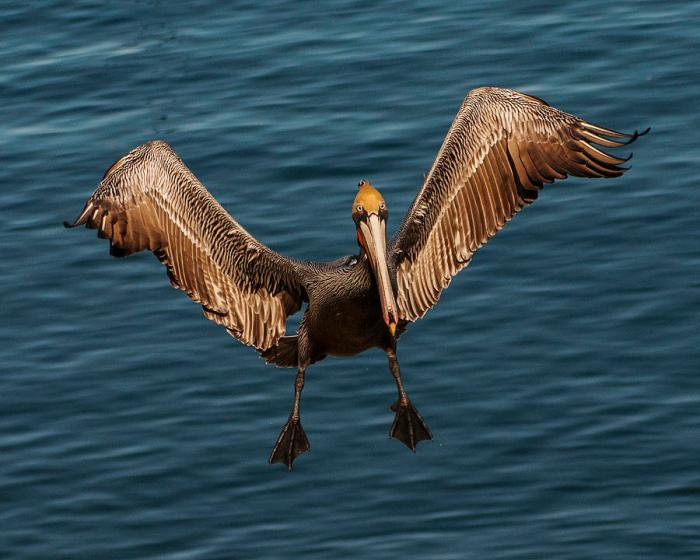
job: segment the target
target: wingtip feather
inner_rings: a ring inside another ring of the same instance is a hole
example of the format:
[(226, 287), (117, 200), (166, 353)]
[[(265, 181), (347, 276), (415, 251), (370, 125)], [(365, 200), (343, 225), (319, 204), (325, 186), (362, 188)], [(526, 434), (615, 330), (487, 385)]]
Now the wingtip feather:
[(87, 222), (88, 216), (90, 212), (93, 208), (92, 204), (88, 201), (85, 206), (83, 210), (80, 214), (72, 224), (66, 221), (62, 222), (65, 228), (74, 228), (83, 225)]
[(623, 145), (627, 145), (632, 143), (638, 139), (638, 138), (647, 134), (651, 131), (651, 127), (648, 127), (641, 133), (636, 130), (634, 132), (630, 137), (630, 139)]

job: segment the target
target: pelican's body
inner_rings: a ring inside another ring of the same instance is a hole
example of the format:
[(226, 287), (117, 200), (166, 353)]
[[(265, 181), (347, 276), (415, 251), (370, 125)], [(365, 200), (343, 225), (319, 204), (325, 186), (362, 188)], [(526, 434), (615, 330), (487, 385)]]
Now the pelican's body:
[[(377, 286), (368, 260), (357, 256), (347, 256), (325, 266), (302, 269), (303, 284), (308, 296), (308, 306), (296, 336), (281, 339), (283, 346), (298, 346), (299, 338), (308, 344), (309, 359), (313, 363), (327, 356), (352, 356), (373, 347), (386, 348), (392, 346), (392, 337), (382, 316)], [(269, 351), (263, 352), (263, 356), (282, 366), (296, 366), (296, 362), (275, 361), (277, 346)]]
[[(623, 174), (622, 160), (594, 146), (615, 147), (635, 140), (639, 134), (627, 135), (599, 127), (556, 109), (535, 97), (505, 89), (480, 87), (467, 96), (420, 190), (391, 243), (386, 240), (387, 205), (381, 193), (366, 181), (361, 181), (351, 209), (360, 253), (328, 263), (293, 260), (278, 254), (255, 239), (221, 207), (165, 141), (153, 141), (135, 148), (111, 166), (74, 224), (96, 228), (100, 237), (110, 238), (110, 253), (122, 257), (148, 248), (165, 264), (171, 284), (202, 305), (206, 317), (224, 326), (233, 337), (256, 348), (269, 363), (297, 369), (292, 412), (273, 449), (269, 462), (284, 462), (290, 469), (296, 456), (310, 448), (300, 421), (300, 402), (307, 366), (328, 356), (351, 356), (373, 347), (385, 350), (398, 393), (390, 434), (415, 451), (416, 444), (432, 435), (405, 392), (396, 355), (396, 341), (407, 325), (423, 316), (437, 301), (452, 277), (470, 262), (472, 254), (524, 206), (534, 201), (543, 185), (571, 174), (589, 177), (613, 177)], [(296, 335), (284, 336), (287, 317), (297, 312), (304, 302), (308, 303)]]
[(383, 320), (380, 308), (380, 302), (370, 266), (366, 260), (355, 257), (343, 258), (343, 263), (323, 273), (311, 278), (307, 285), (309, 296), (309, 306), (300, 329), (307, 330), (314, 356), (330, 355), (335, 356), (351, 356), (373, 347), (384, 347), (391, 342), (391, 337)]

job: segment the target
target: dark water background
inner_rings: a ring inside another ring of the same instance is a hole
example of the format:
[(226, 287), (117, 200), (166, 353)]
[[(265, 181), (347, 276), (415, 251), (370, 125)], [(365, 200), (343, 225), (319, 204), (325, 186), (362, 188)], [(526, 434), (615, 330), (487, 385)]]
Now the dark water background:
[[(699, 195), (700, 5), (696, 2), (474, 2), (466, 3), (340, 2), (303, 8), (284, 3), (61, 2), (3, 2), (0, 15), (0, 558), (64, 559), (357, 558), (388, 559), (700, 558), (700, 296)], [(408, 390), (434, 432), (435, 442), (421, 444), (415, 456), (387, 437), (395, 388), (379, 350), (350, 359), (329, 359), (309, 371), (302, 413), (313, 450), (299, 459), (292, 475), (265, 460), (291, 405), (293, 372), (265, 366), (253, 352), (204, 319), (195, 304), (169, 287), (159, 264), (148, 254), (116, 262), (92, 232), (62, 230), (61, 220), (74, 218), (108, 165), (129, 149), (151, 138), (166, 138), (220, 201), (251, 232), (280, 252), (299, 258), (331, 258), (357, 250), (349, 208), (358, 179), (370, 178), (388, 198), (393, 229), (416, 192), (465, 93), (485, 83), (522, 89), (601, 125), (627, 130), (652, 125), (653, 133), (636, 144), (632, 171), (615, 182), (574, 180), (551, 187), (478, 254), (426, 319), (409, 328), (398, 349)]]

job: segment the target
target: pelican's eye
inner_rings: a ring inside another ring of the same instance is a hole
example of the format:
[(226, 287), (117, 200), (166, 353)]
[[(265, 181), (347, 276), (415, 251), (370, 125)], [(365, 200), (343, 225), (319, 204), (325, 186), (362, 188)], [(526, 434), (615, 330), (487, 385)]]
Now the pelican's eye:
[(379, 205), (380, 210), (385, 210), (386, 208), (386, 206), (384, 202), (381, 202), (380, 207)]
[(363, 206), (360, 204), (358, 204), (356, 208), (356, 212), (360, 213), (363, 212)]

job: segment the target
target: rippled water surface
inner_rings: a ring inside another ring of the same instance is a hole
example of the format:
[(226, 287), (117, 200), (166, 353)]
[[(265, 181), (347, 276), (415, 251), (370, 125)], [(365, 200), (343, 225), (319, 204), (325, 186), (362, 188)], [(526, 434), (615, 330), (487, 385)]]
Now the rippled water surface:
[[(0, 8), (0, 541), (1, 558), (359, 558), (386, 559), (700, 558), (700, 294), (699, 207), (700, 9), (697, 2), (605, 2), (335, 3), (302, 7), (286, 3), (138, 2), (4, 2)], [(127, 150), (151, 138), (166, 138), (218, 199), (249, 231), (277, 250), (293, 257), (330, 259), (357, 250), (349, 209), (358, 179), (366, 177), (383, 189), (394, 228), (416, 192), (465, 93), (484, 83), (521, 89), (599, 124), (625, 130), (653, 126), (653, 133), (636, 143), (632, 171), (615, 181), (572, 180), (551, 187), (478, 254), (429, 315), (409, 329), (398, 347), (405, 384), (436, 437), (413, 454), (387, 436), (395, 390), (382, 352), (326, 361), (309, 369), (303, 403), (304, 426), (314, 449), (297, 460), (293, 474), (265, 461), (291, 406), (293, 372), (272, 368), (201, 315), (196, 305), (169, 287), (160, 265), (148, 254), (113, 261), (91, 231), (62, 229), (61, 220), (74, 218), (108, 166)]]

